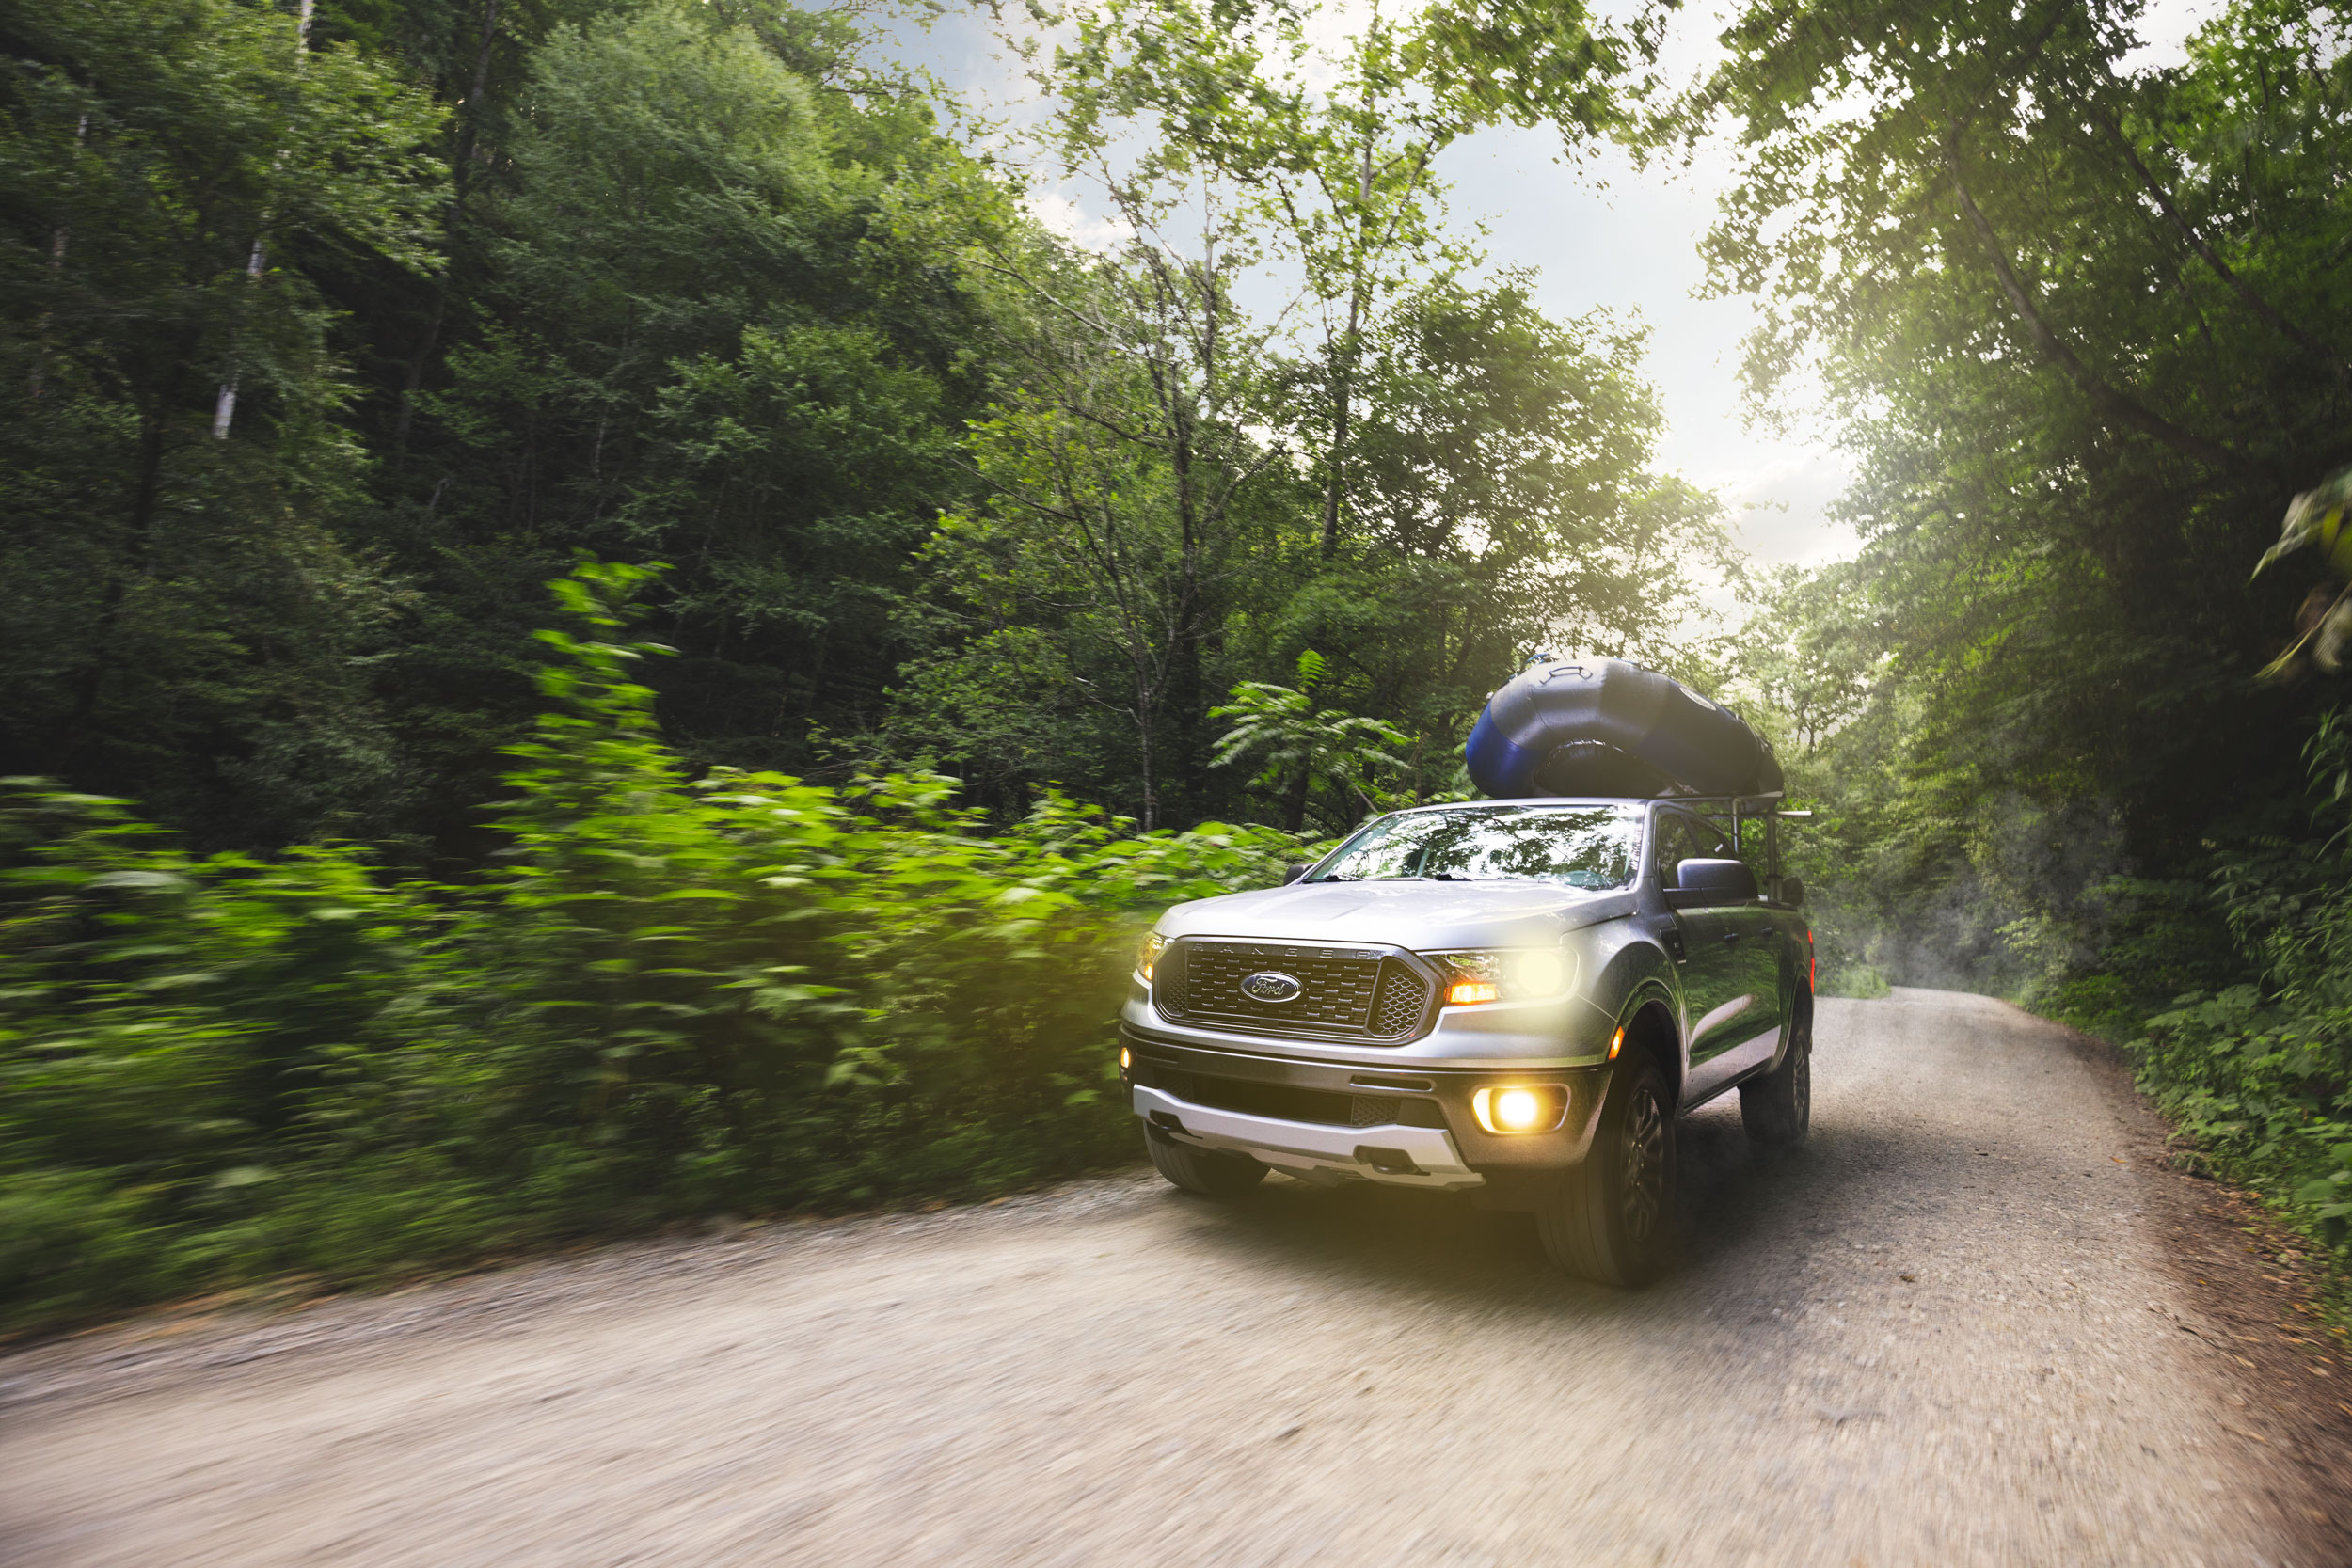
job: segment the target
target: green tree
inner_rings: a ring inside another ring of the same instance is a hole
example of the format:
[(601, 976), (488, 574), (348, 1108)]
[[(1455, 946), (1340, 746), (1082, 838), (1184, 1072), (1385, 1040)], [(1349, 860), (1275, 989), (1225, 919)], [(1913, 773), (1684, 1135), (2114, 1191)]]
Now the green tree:
[[(1864, 537), (1859, 562), (1816, 580), (1805, 638), (1868, 677), (1868, 699), (1826, 748), (1867, 762), (1853, 782), (1897, 794), (1870, 815), (1872, 842), (1898, 854), (1891, 915), (1913, 951), (1934, 951), (1947, 911), (1994, 888), (2026, 931), (2042, 917), (2082, 930), (2079, 863), (2168, 880), (2201, 877), (2214, 841), (2295, 828), (2311, 696), (2251, 686), (2306, 585), (2274, 572), (2249, 588), (2246, 575), (2298, 483), (2341, 465), (2351, 408), (2329, 324), (2341, 319), (2348, 217), (2330, 193), (2352, 130), (2334, 11), (2250, 1), (2230, 7), (2189, 41), (2185, 66), (2133, 71), (2130, 8), (1752, 5), (1734, 21), (1726, 60), (1683, 106), (1685, 129), (1729, 123), (1740, 173), (1708, 247), (1718, 286), (1766, 297), (1747, 372), (1759, 400), (1816, 375), (1858, 459), (1859, 480), (1839, 509)], [(1990, 973), (2021, 975), (1996, 938), (1979, 946)], [(2100, 854), (2047, 853), (2060, 836)]]
[(1611, 79), (1649, 37), (1594, 30), (1583, 7), (1437, 6), (1400, 22), (1376, 6), (1336, 43), (1326, 42), (1313, 12), (1289, 4), (1237, 8), (1181, 0), (1119, 0), (1075, 16), (1070, 40), (1056, 50), (1050, 81), (1090, 127), (1115, 119), (1148, 136), (1160, 159), (1230, 181), (1246, 197), (1269, 254), (1295, 272), (1305, 308), (1294, 331), (1305, 340), (1284, 422), (1316, 464), (1323, 558), (1338, 560), (1347, 526), (1365, 361), (1385, 314), (1418, 285), (1447, 282), (1476, 255), (1445, 227), (1437, 159), (1459, 138), (1499, 120), (1556, 122), (1571, 145), (1619, 116)]
[(1230, 721), (1232, 726), (1218, 743), (1212, 762), (1218, 767), (1252, 762), (1261, 768), (1252, 784), (1276, 794), (1282, 803), (1285, 829), (1301, 832), (1318, 784), (1327, 787), (1327, 827), (1344, 832), (1364, 813), (1381, 809), (1375, 776), (1406, 767), (1397, 751), (1410, 744), (1410, 736), (1380, 720), (1314, 707), (1313, 691), (1326, 672), (1323, 657), (1310, 649), (1298, 657), (1295, 689), (1257, 681), (1234, 686), (1230, 704), (1211, 709), (1210, 718)]
[[(320, 255), (366, 252), (392, 267), (425, 273), (443, 172), (426, 151), (440, 119), (430, 101), (348, 43), (300, 51), (295, 17), (227, 0), (0, 7), (0, 464), (8, 504), (0, 528), (1, 767), (64, 771), (102, 787), (138, 789), (227, 838), (288, 833), (336, 816), (377, 821), (395, 769), (376, 714), (350, 662), (395, 603), (375, 564), (342, 544), (334, 526), (355, 501), (364, 465), (339, 421), (356, 388), (330, 346), (334, 314), (310, 275)], [(243, 398), (233, 422), (218, 423), (226, 382)]]
[(446, 832), (494, 774), (496, 748), (530, 715), (527, 649), (532, 587), (573, 546), (674, 560), (661, 633), (681, 654), (659, 672), (677, 742), (700, 758), (748, 767), (809, 765), (808, 725), (856, 734), (877, 718), (905, 644), (897, 613), (937, 515), (971, 494), (955, 442), (989, 390), (997, 330), (954, 264), (966, 226), (1002, 218), (1004, 190), (936, 131), (928, 100), (831, 61), (804, 29), (725, 7), (621, 6), (552, 26), (527, 57), (528, 115), (497, 118), (499, 161), (469, 201), (467, 223), (483, 272), (444, 337), (443, 369), (427, 377), (384, 526), (430, 593), (434, 624), (381, 673), (405, 704)]

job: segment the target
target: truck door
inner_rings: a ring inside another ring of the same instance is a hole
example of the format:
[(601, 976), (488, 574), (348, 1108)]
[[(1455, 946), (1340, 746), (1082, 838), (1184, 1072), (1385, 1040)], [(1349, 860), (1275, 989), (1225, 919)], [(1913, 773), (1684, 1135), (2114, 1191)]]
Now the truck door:
[[(1678, 964), (1691, 1038), (1690, 1060), (1694, 1067), (1754, 1034), (1739, 1027), (1755, 1012), (1753, 999), (1743, 995), (1745, 928), (1733, 925), (1727, 910), (1707, 907), (1676, 909), (1674, 916), (1681, 933), (1683, 953)], [(1677, 890), (1675, 867), (1683, 859), (1725, 857), (1730, 853), (1722, 835), (1697, 817), (1679, 810), (1661, 811), (1658, 820), (1660, 886), (1670, 892)]]

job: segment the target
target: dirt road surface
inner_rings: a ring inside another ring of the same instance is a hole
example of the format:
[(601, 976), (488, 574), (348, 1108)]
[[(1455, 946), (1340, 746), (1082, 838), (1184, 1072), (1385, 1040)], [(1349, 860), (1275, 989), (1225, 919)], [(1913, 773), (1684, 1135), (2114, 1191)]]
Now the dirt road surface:
[[(1227, 1209), (1126, 1176), (975, 1210), (817, 1224), (636, 1245), (269, 1318), (157, 1319), (0, 1359), (0, 1560), (15, 1568), (310, 1564), (2345, 1564), (2346, 1478), (2247, 1373), (2259, 1335), (2216, 1329), (2169, 1241), (2185, 1180), (2155, 1159), (2155, 1129), (2106, 1065), (2061, 1032), (1984, 998), (1901, 990), (1890, 1001), (1821, 1005), (1813, 1144), (1786, 1162), (1751, 1156), (1732, 1104), (1701, 1112), (1685, 1132), (1688, 1261), (1666, 1284), (1631, 1295), (1560, 1279), (1542, 1265), (1526, 1222), (1426, 1194), (1318, 1191), (1282, 1180)], [(2263, 1348), (2297, 1376), (2344, 1376), (2323, 1347)]]

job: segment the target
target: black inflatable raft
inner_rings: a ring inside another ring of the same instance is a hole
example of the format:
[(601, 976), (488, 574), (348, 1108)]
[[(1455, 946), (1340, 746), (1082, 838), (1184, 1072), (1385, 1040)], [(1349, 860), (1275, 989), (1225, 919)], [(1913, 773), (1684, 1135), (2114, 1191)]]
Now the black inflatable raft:
[(1471, 781), (1490, 798), (1560, 797), (1770, 796), (1784, 792), (1784, 777), (1769, 743), (1740, 717), (1668, 676), (1617, 658), (1543, 658), (1493, 694), (1467, 741), (1467, 759)]

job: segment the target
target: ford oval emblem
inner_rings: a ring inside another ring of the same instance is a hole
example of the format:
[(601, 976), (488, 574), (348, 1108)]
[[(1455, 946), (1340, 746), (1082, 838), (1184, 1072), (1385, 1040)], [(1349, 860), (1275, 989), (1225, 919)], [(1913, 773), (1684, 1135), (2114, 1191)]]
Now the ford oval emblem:
[(1303, 985), (1296, 977), (1281, 972), (1264, 971), (1251, 974), (1241, 979), (1240, 988), (1247, 996), (1261, 1003), (1278, 1004), (1295, 1000), (1303, 993)]

